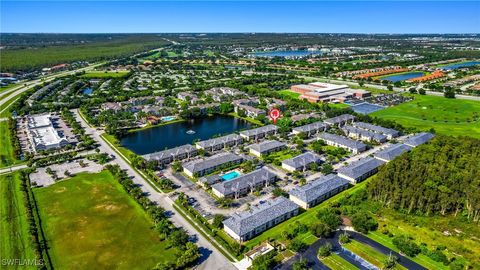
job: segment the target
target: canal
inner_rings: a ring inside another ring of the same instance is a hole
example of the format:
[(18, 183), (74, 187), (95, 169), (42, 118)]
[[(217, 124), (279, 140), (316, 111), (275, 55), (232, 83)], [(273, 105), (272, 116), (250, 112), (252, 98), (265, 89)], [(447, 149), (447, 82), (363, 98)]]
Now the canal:
[[(140, 155), (151, 153), (186, 144), (190, 144), (195, 140), (204, 140), (209, 139), (216, 135), (227, 134), (252, 127), (250, 123), (244, 120), (228, 116), (220, 115), (216, 115), (210, 117), (179, 122), (145, 129), (129, 133), (120, 140), (121, 145)], [(194, 131), (194, 133), (188, 131)]]

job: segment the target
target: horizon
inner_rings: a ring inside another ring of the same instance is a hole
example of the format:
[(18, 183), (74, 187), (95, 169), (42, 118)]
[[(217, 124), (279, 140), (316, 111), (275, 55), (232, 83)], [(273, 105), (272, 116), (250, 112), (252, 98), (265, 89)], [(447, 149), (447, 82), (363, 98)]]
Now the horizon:
[(175, 33), (250, 33), (367, 34), (478, 34), (480, 27), (480, 2), (464, 1), (459, 2), (449, 1), (370, 1), (365, 2), (353, 1), (303, 1), (299, 2), (283, 1), (278, 2), (266, 1), (193, 1), (189, 2), (171, 1), (142, 1), (136, 2), (114, 1), (52, 1), (1, 1), (1, 33), (81, 34), (129, 34), (140, 33), (144, 34)]

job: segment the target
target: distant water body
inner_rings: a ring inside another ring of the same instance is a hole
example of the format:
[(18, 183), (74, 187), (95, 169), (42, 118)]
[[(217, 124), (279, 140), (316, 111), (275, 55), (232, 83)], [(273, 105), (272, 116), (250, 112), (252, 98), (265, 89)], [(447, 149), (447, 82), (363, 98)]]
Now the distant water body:
[[(183, 122), (178, 122), (161, 126), (154, 127), (129, 133), (120, 140), (121, 145), (131, 150), (137, 154), (142, 155), (175, 147), (186, 144), (191, 144), (195, 139), (204, 140), (209, 139), (218, 134), (223, 134), (232, 133), (239, 130), (251, 128), (251, 124), (244, 120), (228, 116), (219, 115), (200, 119), (196, 119)], [(195, 134), (187, 134), (188, 130), (193, 130)]]
[(422, 72), (410, 72), (401, 74), (395, 75), (386, 76), (379, 79), (384, 80), (385, 80), (393, 82), (402, 81), (415, 78), (421, 77), (425, 74)]
[(249, 54), (258, 57), (279, 57), (292, 58), (296, 58), (303, 57), (311, 55), (322, 55), (322, 51), (317, 51), (297, 50), (291, 50), (287, 51), (274, 51), (256, 52)]
[(452, 70), (460, 68), (471, 67), (476, 65), (480, 65), (480, 62), (478, 61), (472, 61), (470, 62), (465, 62), (453, 64), (448, 65), (440, 67), (442, 68), (440, 69), (447, 70)]

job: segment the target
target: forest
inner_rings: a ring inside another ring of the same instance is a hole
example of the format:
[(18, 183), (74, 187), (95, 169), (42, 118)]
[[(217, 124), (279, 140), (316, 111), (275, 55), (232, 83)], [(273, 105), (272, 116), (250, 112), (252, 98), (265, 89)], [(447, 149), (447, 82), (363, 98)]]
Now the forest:
[(368, 191), (371, 198), (391, 208), (407, 212), (428, 215), (433, 215), (437, 214), (444, 215), (452, 214), (456, 216), (462, 214), (468, 219), (478, 223), (480, 218), (480, 140), (467, 137), (437, 136), (429, 142), (420, 146), (408, 153), (403, 154), (384, 166), (368, 185)]

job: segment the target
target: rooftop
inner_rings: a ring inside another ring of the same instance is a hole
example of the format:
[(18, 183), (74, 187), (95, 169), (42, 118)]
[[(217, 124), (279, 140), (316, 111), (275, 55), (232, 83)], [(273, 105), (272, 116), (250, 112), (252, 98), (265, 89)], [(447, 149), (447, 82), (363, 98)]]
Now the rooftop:
[(325, 123), (330, 124), (335, 124), (342, 123), (342, 122), (354, 120), (356, 118), (352, 115), (348, 114), (344, 114), (342, 115), (330, 118), (324, 120)]
[(237, 191), (266, 182), (278, 176), (264, 168), (262, 168), (252, 172), (239, 176), (231, 180), (218, 183), (211, 187), (224, 195), (228, 195), (233, 194)]
[(356, 127), (364, 129), (373, 131), (374, 132), (381, 133), (386, 135), (397, 136), (399, 135), (399, 131), (398, 131), (394, 129), (386, 128), (368, 123), (360, 122), (354, 122), (352, 125)]
[(409, 151), (413, 148), (404, 144), (399, 143), (390, 146), (382, 150), (375, 153), (374, 156), (377, 158), (384, 160), (390, 161), (394, 159), (395, 157), (399, 156), (405, 152)]
[(293, 128), (294, 131), (301, 132), (308, 132), (315, 131), (317, 130), (326, 128), (326, 124), (320, 121), (316, 122), (302, 126)]
[(346, 137), (329, 133), (320, 133), (318, 137), (319, 138), (328, 141), (332, 141), (341, 145), (347, 147), (351, 149), (355, 149), (360, 150), (365, 148), (366, 146), (365, 144), (359, 141), (353, 140)]
[(355, 179), (359, 178), (367, 173), (368, 173), (385, 163), (386, 162), (371, 157), (367, 157), (359, 160), (339, 169), (338, 173), (352, 178)]
[(240, 136), (236, 134), (230, 134), (225, 136), (224, 136), (202, 141), (196, 143), (197, 145), (204, 148), (211, 147), (221, 144), (223, 144), (234, 141), (241, 140), (242, 140), (241, 136)]
[(278, 130), (278, 127), (274, 125), (270, 124), (270, 125), (263, 126), (261, 127), (243, 131), (240, 132), (241, 135), (249, 136), (253, 136), (264, 133)]
[(409, 146), (415, 147), (419, 145), (423, 144), (427, 142), (434, 137), (434, 134), (430, 133), (422, 132), (423, 133), (418, 133), (407, 139), (404, 143), (405, 144)]
[(363, 137), (369, 137), (379, 141), (386, 140), (386, 136), (382, 134), (373, 132), (368, 130), (358, 128), (353, 126), (347, 125), (343, 127), (343, 130), (349, 133), (351, 133), (359, 135)]
[(303, 201), (308, 203), (337, 188), (345, 185), (350, 182), (334, 174), (328, 174), (330, 175), (322, 176), (302, 186), (292, 189), (289, 194), (298, 198)]
[(215, 167), (220, 165), (239, 160), (242, 160), (243, 158), (239, 156), (229, 152), (223, 152), (212, 156), (205, 159), (202, 159), (196, 160), (183, 164), (183, 168), (193, 173), (201, 171)]
[(297, 168), (302, 167), (311, 163), (316, 162), (320, 162), (321, 159), (320, 156), (314, 153), (310, 152), (306, 152), (297, 156), (287, 159), (282, 162), (283, 163), (292, 167)]
[(190, 144), (186, 144), (184, 145), (169, 149), (148, 154), (141, 156), (144, 158), (148, 161), (155, 160), (160, 160), (168, 157), (172, 157), (187, 153), (193, 152), (197, 150)]
[(285, 147), (286, 145), (285, 143), (274, 140), (267, 140), (260, 143), (254, 144), (253, 144), (247, 147), (249, 148), (260, 153), (274, 149), (280, 147)]

